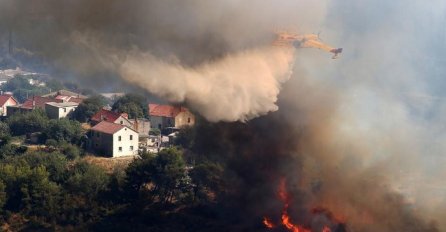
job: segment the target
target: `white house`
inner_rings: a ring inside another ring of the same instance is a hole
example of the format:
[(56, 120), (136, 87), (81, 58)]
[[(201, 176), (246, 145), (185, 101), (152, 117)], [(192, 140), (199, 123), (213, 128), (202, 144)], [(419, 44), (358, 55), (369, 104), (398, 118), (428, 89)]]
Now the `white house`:
[(139, 137), (137, 132), (127, 126), (105, 121), (103, 121), (98, 123), (98, 124), (91, 128), (90, 137), (90, 148), (98, 153), (102, 155), (113, 157), (117, 157), (137, 155), (138, 153), (138, 145)]
[(51, 119), (56, 119), (65, 118), (77, 108), (79, 104), (74, 102), (65, 102), (59, 103), (53, 102), (49, 102), (45, 104), (45, 109), (47, 116)]

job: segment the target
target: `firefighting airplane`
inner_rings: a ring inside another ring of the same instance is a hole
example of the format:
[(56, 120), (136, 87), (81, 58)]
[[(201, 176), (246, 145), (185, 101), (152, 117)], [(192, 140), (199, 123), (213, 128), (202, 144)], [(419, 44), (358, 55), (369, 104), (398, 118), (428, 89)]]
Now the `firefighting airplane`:
[(301, 35), (287, 32), (276, 32), (277, 37), (272, 44), (275, 46), (293, 46), (297, 48), (316, 48), (321, 49), (334, 54), (332, 59), (336, 59), (340, 53), (344, 50), (341, 48), (334, 48), (328, 45), (321, 42), (319, 35), (313, 34), (305, 34)]

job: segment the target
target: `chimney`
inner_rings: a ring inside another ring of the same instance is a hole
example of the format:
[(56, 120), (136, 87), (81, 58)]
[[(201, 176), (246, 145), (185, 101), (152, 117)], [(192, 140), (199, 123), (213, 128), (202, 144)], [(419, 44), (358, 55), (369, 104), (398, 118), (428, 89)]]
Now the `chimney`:
[(33, 96), (32, 105), (32, 109), (35, 109), (35, 104), (36, 104), (35, 100), (35, 96)]
[(138, 131), (138, 127), (139, 127), (138, 123), (138, 119), (136, 118), (135, 117), (134, 127), (135, 131), (139, 132)]

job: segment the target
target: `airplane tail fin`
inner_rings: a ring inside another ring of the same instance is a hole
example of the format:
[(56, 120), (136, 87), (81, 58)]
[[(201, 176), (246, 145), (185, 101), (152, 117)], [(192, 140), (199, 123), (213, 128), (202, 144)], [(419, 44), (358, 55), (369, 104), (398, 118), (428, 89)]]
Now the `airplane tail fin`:
[(334, 54), (332, 58), (332, 59), (336, 59), (337, 58), (339, 53), (342, 53), (343, 49), (344, 48), (339, 48), (335, 49), (332, 49), (330, 52)]

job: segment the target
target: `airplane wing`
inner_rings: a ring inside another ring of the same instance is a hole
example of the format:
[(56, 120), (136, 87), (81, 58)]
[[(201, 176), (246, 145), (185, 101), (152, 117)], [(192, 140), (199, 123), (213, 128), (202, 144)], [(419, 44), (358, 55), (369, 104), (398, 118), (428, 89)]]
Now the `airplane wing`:
[(334, 54), (332, 58), (332, 59), (336, 59), (337, 58), (339, 53), (342, 53), (343, 49), (341, 48), (334, 48), (328, 45), (316, 40), (306, 40), (301, 45), (302, 48), (315, 48), (327, 51)]

